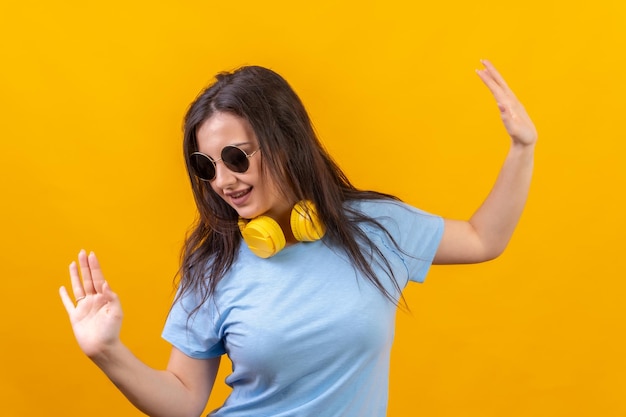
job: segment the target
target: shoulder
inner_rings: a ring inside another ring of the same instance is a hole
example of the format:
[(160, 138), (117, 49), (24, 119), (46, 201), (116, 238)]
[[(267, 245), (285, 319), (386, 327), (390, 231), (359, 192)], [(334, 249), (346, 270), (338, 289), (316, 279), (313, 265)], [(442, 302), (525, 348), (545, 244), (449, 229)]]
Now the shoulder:
[(398, 200), (384, 199), (380, 200), (370, 200), (354, 201), (349, 203), (352, 211), (358, 213), (360, 226), (370, 237), (381, 236), (386, 240), (389, 236), (402, 245), (412, 245), (414, 241), (428, 241), (439, 242), (443, 231), (443, 219), (439, 216), (429, 213)]
[(401, 220), (409, 218), (438, 218), (439, 216), (434, 215), (425, 211), (412, 206), (399, 200), (384, 199), (378, 200), (353, 200), (346, 203), (349, 210), (353, 210), (367, 217), (381, 221), (386, 218), (394, 220)]

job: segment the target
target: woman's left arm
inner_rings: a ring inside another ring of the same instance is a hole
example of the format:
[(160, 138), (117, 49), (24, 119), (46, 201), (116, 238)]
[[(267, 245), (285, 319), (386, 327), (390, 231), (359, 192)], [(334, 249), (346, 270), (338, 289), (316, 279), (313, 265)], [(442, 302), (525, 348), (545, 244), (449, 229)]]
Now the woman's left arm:
[(533, 168), (534, 151), (537, 138), (536, 128), (523, 106), (510, 89), (503, 78), (489, 61), (483, 60), (484, 69), (477, 70), (477, 74), (492, 93), (496, 101), (505, 127), (511, 138), (511, 148), (494, 185), (486, 199), (468, 221), (450, 220), (445, 218), (443, 236), (433, 262), (437, 264), (474, 263), (486, 261), (497, 257), (505, 250), (521, 215), (527, 199)]

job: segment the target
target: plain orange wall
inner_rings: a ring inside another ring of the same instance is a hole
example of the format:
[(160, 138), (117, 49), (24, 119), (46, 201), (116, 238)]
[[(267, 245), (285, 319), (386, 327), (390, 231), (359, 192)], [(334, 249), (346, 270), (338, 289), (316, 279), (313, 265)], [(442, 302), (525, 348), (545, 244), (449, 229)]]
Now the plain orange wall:
[[(485, 197), (509, 146), (492, 99), (475, 74), (480, 58), (491, 58), (532, 114), (540, 132), (535, 177), (527, 209), (507, 252), (495, 262), (471, 266), (434, 267), (424, 285), (411, 285), (406, 294), (412, 312), (399, 313), (392, 366), (389, 416), (467, 417), (524, 416), (626, 416), (626, 323), (624, 258), (626, 166), (624, 124), (626, 16), (625, 2), (602, 0), (575, 6), (565, 0), (510, 2), (313, 1), (161, 2), (112, 0), (108, 2), (60, 1), (4, 2), (0, 8), (0, 151), (2, 259), (0, 414), (4, 416), (139, 416), (137, 412), (77, 347), (56, 290), (68, 281), (67, 266), (81, 248), (97, 251), (110, 284), (122, 299), (125, 312), (123, 339), (139, 357), (155, 367), (165, 367), (170, 348), (159, 336), (169, 306), (180, 246), (195, 213), (181, 157), (181, 120), (188, 104), (216, 72), (249, 63), (269, 66), (284, 75), (301, 95), (326, 146), (358, 186), (393, 193), (416, 206), (448, 217), (467, 218)], [(228, 392), (220, 382), (208, 407), (216, 407)]]

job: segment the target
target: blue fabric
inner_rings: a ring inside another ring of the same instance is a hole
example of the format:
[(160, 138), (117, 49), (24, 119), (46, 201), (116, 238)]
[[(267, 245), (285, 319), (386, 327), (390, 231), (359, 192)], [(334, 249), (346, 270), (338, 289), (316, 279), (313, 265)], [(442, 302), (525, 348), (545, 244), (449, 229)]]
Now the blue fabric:
[[(390, 353), (394, 332), (396, 306), (391, 302), (350, 264), (345, 254), (323, 241), (293, 244), (269, 259), (255, 257), (243, 243), (232, 268), (219, 284), (213, 298), (202, 306), (198, 314), (188, 320), (188, 313), (197, 303), (192, 295), (174, 304), (162, 336), (184, 353), (195, 358), (209, 358), (227, 353), (233, 364), (233, 371), (225, 380), (234, 389), (223, 406), (209, 415), (217, 417), (255, 416), (292, 417), (382, 417), (386, 415)], [(443, 230), (443, 220), (401, 203), (390, 201), (368, 201), (351, 204), (383, 224), (404, 251), (398, 251), (387, 235), (376, 228), (363, 226), (390, 263), (401, 289), (411, 280), (419, 283), (424, 280), (440, 241)], [(373, 266), (387, 289), (398, 297), (388, 275), (374, 261)]]

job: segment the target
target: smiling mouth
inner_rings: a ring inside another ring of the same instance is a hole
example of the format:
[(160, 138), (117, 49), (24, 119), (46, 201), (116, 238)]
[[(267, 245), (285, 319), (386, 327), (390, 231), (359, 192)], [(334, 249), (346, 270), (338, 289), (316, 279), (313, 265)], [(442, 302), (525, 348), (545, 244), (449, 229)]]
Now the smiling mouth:
[(248, 189), (230, 194), (229, 195), (230, 198), (233, 199), (238, 199), (250, 193), (251, 189), (252, 188), (248, 188)]

